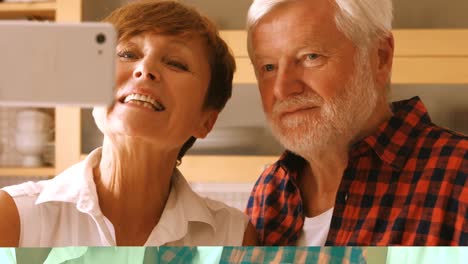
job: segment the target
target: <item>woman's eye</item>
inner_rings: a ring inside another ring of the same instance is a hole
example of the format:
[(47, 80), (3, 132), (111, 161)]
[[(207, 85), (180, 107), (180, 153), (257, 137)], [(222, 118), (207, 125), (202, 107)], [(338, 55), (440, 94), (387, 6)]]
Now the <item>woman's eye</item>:
[(174, 67), (180, 70), (184, 71), (188, 71), (189, 69), (187, 65), (178, 61), (172, 60), (168, 60), (167, 59), (166, 64), (172, 67)]
[(272, 64), (267, 64), (262, 67), (263, 71), (268, 72), (270, 72), (274, 70), (275, 68), (276, 67)]
[(122, 50), (124, 51), (121, 51), (117, 53), (118, 57), (128, 60), (135, 59), (137, 58), (136, 54), (132, 52), (127, 50)]

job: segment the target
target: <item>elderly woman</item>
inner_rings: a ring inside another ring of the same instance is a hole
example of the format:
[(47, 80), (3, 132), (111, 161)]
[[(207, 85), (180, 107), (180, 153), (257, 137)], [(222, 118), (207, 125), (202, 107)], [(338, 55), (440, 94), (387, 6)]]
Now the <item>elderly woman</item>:
[(197, 138), (204, 138), (211, 130), (220, 112), (231, 95), (233, 73), (236, 64), (226, 44), (219, 36), (214, 24), (196, 11), (177, 2), (169, 1), (136, 1), (115, 11), (104, 20), (113, 24), (118, 33), (116, 76), (116, 101), (111, 109), (95, 109), (93, 113), (96, 123), (105, 136), (102, 148), (96, 149), (83, 161), (71, 167), (53, 179), (36, 183), (30, 182), (5, 188), (0, 193), (0, 246), (40, 247), (87, 246), (231, 245), (250, 245), (255, 243), (255, 236), (246, 216), (241, 212), (216, 201), (202, 198), (192, 191), (187, 182), (176, 167)]

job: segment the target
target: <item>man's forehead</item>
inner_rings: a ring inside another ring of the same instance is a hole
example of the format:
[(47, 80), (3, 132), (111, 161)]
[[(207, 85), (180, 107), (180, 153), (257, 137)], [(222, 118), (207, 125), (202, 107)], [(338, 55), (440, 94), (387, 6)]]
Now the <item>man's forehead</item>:
[[(286, 41), (301, 45), (329, 45), (329, 42), (338, 41), (343, 41), (345, 37), (343, 33), (338, 29), (335, 20), (335, 6), (328, 0), (323, 1), (292, 1), (286, 6), (279, 7), (273, 10), (262, 18), (258, 22), (251, 30), (251, 39), (253, 48), (257, 49), (255, 44), (257, 43), (264, 47), (266, 43), (269, 43), (265, 46), (278, 45), (282, 42)], [(314, 9), (318, 2), (327, 2), (327, 7), (320, 6)]]
[[(287, 4), (276, 7), (259, 20), (252, 30), (253, 35), (257, 35), (257, 33), (263, 33), (268, 34), (276, 31), (275, 33), (283, 32), (284, 35), (291, 31), (297, 34), (297, 31), (304, 31), (305, 34), (329, 34), (337, 29), (335, 19), (335, 8), (329, 0), (319, 0), (317, 1), (292, 1)], [(322, 2), (322, 1), (326, 2), (326, 5), (317, 5), (317, 2)]]
[(299, 49), (302, 47), (307, 47), (321, 50), (335, 46), (335, 42), (344, 40), (344, 35), (335, 28), (333, 28), (322, 26), (311, 26), (289, 27), (276, 27), (276, 28), (259, 25), (260, 26), (253, 31), (251, 36), (252, 46), (254, 53), (262, 53), (265, 49), (268, 53), (268, 50), (274, 47), (282, 47), (288, 49)]
[(299, 21), (309, 18), (313, 19), (317, 19), (322, 22), (325, 19), (329, 19), (333, 20), (336, 10), (336, 6), (333, 0), (296, 0), (294, 1), (289, 1), (283, 2), (272, 8), (264, 15), (260, 21), (266, 18), (270, 17), (270, 18), (289, 16), (297, 17)]

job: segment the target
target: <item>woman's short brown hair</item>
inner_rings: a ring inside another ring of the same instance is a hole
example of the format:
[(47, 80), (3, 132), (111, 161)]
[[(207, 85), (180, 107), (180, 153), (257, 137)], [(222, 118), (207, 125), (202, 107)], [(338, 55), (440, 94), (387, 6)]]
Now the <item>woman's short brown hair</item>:
[[(112, 23), (116, 29), (118, 36), (118, 42), (123, 41), (140, 34), (150, 32), (166, 35), (189, 36), (193, 35), (202, 37), (206, 42), (206, 48), (209, 58), (208, 58), (211, 70), (211, 78), (205, 99), (203, 105), (204, 110), (214, 110), (221, 111), (230, 97), (232, 92), (232, 81), (234, 72), (236, 68), (235, 61), (226, 43), (220, 37), (216, 26), (212, 21), (193, 8), (176, 1), (166, 0), (144, 0), (142, 1), (135, 1), (121, 7), (113, 12), (106, 18), (102, 21)], [(196, 139), (195, 137), (191, 137), (182, 147), (178, 155), (179, 162), (188, 149), (192, 147)]]

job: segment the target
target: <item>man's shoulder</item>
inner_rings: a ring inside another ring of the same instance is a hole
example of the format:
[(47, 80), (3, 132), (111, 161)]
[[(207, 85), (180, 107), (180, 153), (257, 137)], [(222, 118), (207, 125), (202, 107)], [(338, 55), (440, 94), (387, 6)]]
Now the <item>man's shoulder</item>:
[[(435, 195), (440, 197), (443, 193), (447, 197), (464, 197), (468, 192), (466, 185), (468, 174), (468, 136), (463, 134), (431, 123), (424, 127), (420, 135), (415, 142), (415, 146), (406, 164), (405, 168), (409, 174), (406, 175), (413, 175), (412, 182), (417, 180), (421, 183), (425, 183), (439, 186)], [(468, 200), (456, 198), (462, 202)], [(434, 195), (433, 192), (428, 194)]]
[(445, 148), (445, 153), (452, 148), (458, 152), (468, 150), (468, 136), (464, 134), (436, 124), (432, 121), (426, 108), (418, 96), (413, 98), (393, 103), (393, 106), (395, 115), (385, 127), (386, 134), (391, 135), (392, 139), (400, 140), (407, 138), (404, 143), (405, 148), (412, 148), (425, 150), (433, 150), (443, 148)]
[(433, 123), (428, 123), (424, 128), (423, 132), (427, 137), (437, 139), (450, 139), (448, 140), (463, 142), (465, 145), (465, 147), (468, 147), (466, 144), (468, 144), (468, 135), (466, 135), (460, 132), (455, 131), (445, 127), (437, 125)]
[(431, 149), (431, 153), (438, 154), (441, 156), (457, 156), (463, 159), (468, 159), (468, 136), (450, 129), (432, 124), (428, 124), (423, 130), (418, 140), (418, 146), (423, 149)]

